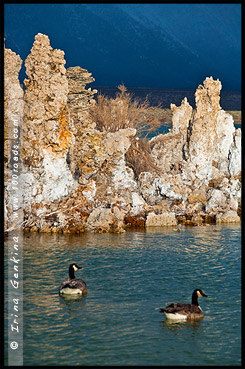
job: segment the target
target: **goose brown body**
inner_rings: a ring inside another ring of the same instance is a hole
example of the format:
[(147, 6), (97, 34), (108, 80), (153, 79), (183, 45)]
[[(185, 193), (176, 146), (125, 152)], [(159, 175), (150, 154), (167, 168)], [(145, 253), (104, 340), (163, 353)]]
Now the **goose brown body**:
[(76, 264), (74, 263), (69, 266), (69, 277), (62, 282), (59, 288), (59, 293), (62, 294), (74, 295), (79, 294), (83, 294), (87, 292), (87, 287), (85, 282), (81, 279), (75, 278), (75, 276), (74, 272), (79, 269), (83, 269)]
[(164, 308), (160, 308), (160, 312), (164, 313), (168, 319), (179, 320), (185, 320), (198, 319), (203, 318), (203, 312), (201, 308), (198, 303), (198, 297), (207, 297), (204, 292), (200, 289), (195, 289), (192, 295), (192, 302), (191, 304), (185, 303), (172, 303), (168, 305), (168, 306)]

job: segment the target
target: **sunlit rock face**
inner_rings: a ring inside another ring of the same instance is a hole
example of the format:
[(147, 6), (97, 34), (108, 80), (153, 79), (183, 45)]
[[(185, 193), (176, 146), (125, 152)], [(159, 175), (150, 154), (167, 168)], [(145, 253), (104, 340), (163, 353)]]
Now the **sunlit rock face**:
[(187, 140), (184, 150), (184, 155), (187, 160), (189, 168), (189, 172), (194, 174), (200, 181), (207, 184), (212, 179), (214, 175), (217, 176), (218, 171), (226, 174), (224, 175), (229, 175), (229, 156), (231, 151), (234, 138), (235, 129), (233, 119), (231, 115), (222, 110), (219, 104), (220, 98), (221, 82), (218, 80), (214, 81), (212, 77), (206, 79), (203, 84), (198, 87), (195, 94), (196, 108), (193, 117), (190, 121), (188, 129)]
[[(93, 82), (94, 78), (84, 69), (77, 67), (65, 69), (64, 51), (54, 50), (51, 46), (48, 36), (39, 33), (36, 37), (30, 53), (25, 62), (27, 78), (24, 82), (25, 92), (23, 102), (23, 92), (19, 85), (18, 74), (22, 62), (18, 56), (16, 61), (11, 51), (6, 50), (6, 54), (11, 54), (16, 67), (11, 70), (11, 63), (8, 59), (8, 68), (6, 68), (6, 101), (9, 105), (11, 114), (15, 112), (14, 104), (10, 104), (8, 95), (14, 92), (15, 106), (18, 98), (22, 101), (22, 111), (24, 112), (22, 153), (23, 167), (19, 178), (23, 193), (23, 206), (25, 213), (25, 219), (28, 229), (47, 231), (68, 231), (76, 224), (76, 229), (84, 230), (84, 223), (93, 209), (100, 206), (106, 206), (123, 193), (125, 198), (119, 203), (124, 205), (132, 200), (131, 190), (137, 188), (132, 169), (127, 167), (125, 161), (125, 154), (131, 144), (130, 137), (135, 135), (136, 129), (127, 129), (112, 133), (101, 132), (97, 130), (89, 112), (90, 106), (95, 103), (93, 96), (97, 90), (85, 89), (86, 84)], [(119, 231), (123, 229), (121, 225), (121, 210), (113, 212), (115, 219), (112, 228)], [(72, 209), (65, 205), (73, 195), (80, 194), (73, 202)], [(73, 208), (81, 208), (83, 216), (77, 217), (77, 212), (72, 211)], [(75, 213), (77, 221), (70, 222)], [(56, 214), (51, 216), (49, 221), (49, 214)], [(54, 224), (50, 224), (55, 217)], [(107, 218), (102, 217), (105, 223)]]
[(30, 164), (34, 164), (37, 159), (35, 153), (40, 151), (40, 145), (46, 147), (54, 152), (65, 152), (71, 144), (73, 138), (67, 108), (68, 81), (66, 75), (64, 52), (61, 50), (55, 50), (51, 48), (48, 36), (39, 33), (35, 39), (31, 52), (26, 59), (25, 64), (28, 78), (24, 80), (25, 88), (25, 120), (23, 128), (23, 132), (25, 136), (25, 151), (31, 146), (32, 152), (25, 152), (25, 160), (30, 160)]
[(242, 155), (241, 148), (241, 129), (239, 128), (237, 129), (236, 129), (233, 135), (233, 141), (231, 145), (228, 157), (228, 171), (231, 177), (240, 176), (241, 174), (241, 153)]
[(47, 203), (59, 199), (68, 194), (76, 188), (76, 184), (73, 178), (67, 163), (67, 154), (69, 149), (74, 143), (74, 127), (70, 118), (67, 105), (68, 85), (66, 74), (64, 52), (60, 50), (53, 49), (50, 45), (49, 37), (40, 33), (35, 36), (35, 40), (32, 49), (25, 62), (26, 72), (28, 78), (24, 80), (25, 88), (24, 101), (25, 99), (23, 131), (23, 158), (24, 168), (22, 176), (24, 191), (24, 202), (28, 205), (32, 203)]
[[(5, 229), (17, 226), (18, 222), (13, 215), (13, 210), (14, 206), (13, 201), (13, 196), (15, 192), (12, 185), (12, 175), (14, 175), (13, 179), (16, 180), (21, 170), (20, 151), (21, 143), (22, 139), (21, 134), (21, 129), (23, 118), (24, 101), (23, 98), (23, 90), (20, 85), (19, 78), (19, 73), (22, 63), (21, 57), (11, 50), (4, 47), (4, 225)], [(18, 218), (20, 219), (21, 207), (21, 198), (19, 198), (19, 203), (17, 205)]]
[[(161, 170), (153, 179), (151, 174), (141, 173), (140, 178), (140, 190), (143, 196), (153, 205), (162, 203), (172, 209), (179, 214), (192, 214), (204, 211), (214, 214), (230, 209), (236, 199), (240, 205), (241, 193), (240, 195), (241, 183), (238, 179), (241, 175), (241, 129), (235, 129), (232, 116), (224, 111), (219, 105), (221, 85), (220, 81), (210, 77), (205, 80), (203, 84), (198, 87), (195, 94), (196, 107), (194, 111), (185, 98), (179, 107), (171, 103), (172, 117), (172, 129), (166, 135), (159, 135), (151, 139), (152, 155)], [(237, 182), (237, 191), (235, 195), (228, 183), (223, 181), (224, 177), (229, 182), (233, 176)], [(148, 180), (148, 186), (145, 179), (149, 176)], [(225, 185), (220, 189), (221, 182)], [(174, 200), (179, 200), (177, 204)]]
[(19, 78), (19, 72), (21, 68), (22, 62), (21, 57), (11, 50), (5, 48), (4, 51), (4, 113), (5, 111), (4, 119), (4, 126), (7, 137), (4, 139), (8, 140), (12, 139), (10, 130), (13, 124), (14, 119), (18, 121), (23, 117), (23, 109), (24, 105), (23, 96), (23, 90), (20, 85)]
[[(216, 214), (221, 214), (232, 209), (235, 199), (240, 205), (241, 197), (241, 182), (238, 177), (241, 177), (241, 130), (235, 128), (232, 116), (224, 111), (219, 105), (221, 85), (220, 80), (214, 81), (212, 77), (206, 79), (203, 86), (199, 86), (195, 94), (196, 102), (196, 110), (190, 123), (187, 143), (184, 149), (184, 153), (187, 160), (186, 175), (195, 178), (194, 183), (197, 187), (206, 185), (207, 189), (207, 204), (204, 204), (206, 211), (212, 212), (216, 208)], [(233, 221), (237, 221), (239, 217), (233, 217)], [(236, 189), (234, 192), (234, 185), (230, 184), (235, 182)]]
[[(70, 147), (68, 154), (69, 156), (70, 168), (74, 179), (81, 185), (86, 185), (90, 186), (93, 182), (94, 190), (88, 194), (98, 206), (108, 204), (108, 198), (115, 197), (117, 193), (128, 192), (137, 187), (132, 170), (126, 166), (125, 159), (125, 154), (131, 144), (130, 137), (135, 135), (136, 129), (123, 129), (113, 133), (102, 132), (96, 129), (96, 126), (90, 114), (90, 107), (95, 104), (94, 95), (97, 91), (85, 88), (87, 84), (95, 80), (88, 71), (79, 67), (67, 68), (68, 87), (69, 85), (68, 100), (68, 105), (71, 118), (76, 129), (74, 145)], [(110, 203), (113, 202), (111, 198)]]
[(117, 207), (109, 208), (98, 207), (91, 212), (87, 220), (86, 225), (86, 230), (92, 231), (96, 231), (101, 233), (105, 232), (109, 232), (120, 233), (125, 232), (124, 225), (124, 217), (125, 213)]
[(183, 173), (183, 178), (193, 181), (200, 184), (208, 184), (210, 180), (218, 175), (238, 175), (241, 171), (241, 134), (240, 129), (235, 130), (234, 123), (232, 116), (224, 111), (219, 105), (220, 97), (221, 84), (219, 80), (216, 81), (211, 77), (205, 80), (203, 85), (198, 86), (195, 94), (196, 108), (194, 111), (185, 98), (182, 102), (180, 108), (171, 103), (172, 117), (172, 128), (168, 134), (156, 136), (151, 140), (152, 148), (152, 154), (156, 161), (164, 173), (179, 171)]
[[(94, 97), (96, 90), (86, 89), (86, 85), (94, 81), (91, 73), (80, 67), (65, 68), (64, 51), (52, 49), (48, 36), (39, 33), (25, 62), (26, 67), (25, 92), (21, 89), (18, 78), (21, 62), (20, 57), (10, 50), (5, 49), (5, 109), (4, 124), (5, 132), (9, 131), (10, 122), (17, 117), (23, 120), (20, 152), (22, 161), (21, 173), (19, 180), (23, 196), (23, 203), (20, 209), (25, 215), (25, 230), (45, 232), (82, 232), (86, 231), (109, 232), (123, 232), (127, 226), (153, 227), (175, 226), (179, 223), (198, 225), (205, 223), (216, 223), (239, 222), (241, 213), (241, 130), (234, 127), (233, 118), (222, 109), (219, 104), (221, 85), (220, 81), (209, 77), (198, 87), (195, 96), (197, 108), (193, 109), (185, 97), (179, 107), (171, 103), (172, 117), (172, 129), (166, 134), (158, 135), (150, 140), (152, 158), (159, 169), (151, 172), (141, 172), (136, 179), (132, 169), (127, 166), (125, 156), (136, 133), (134, 128), (121, 129), (115, 132), (98, 131), (90, 113), (90, 108), (96, 103)], [(5, 137), (5, 213), (7, 221), (12, 218), (13, 206), (9, 200), (10, 189), (8, 179), (11, 166), (10, 154), (12, 141), (8, 134)], [(9, 227), (6, 220), (5, 228)]]
[(70, 113), (70, 117), (75, 127), (75, 140), (74, 145), (71, 146), (68, 151), (68, 160), (73, 177), (78, 180), (78, 182), (82, 184), (86, 183), (89, 176), (89, 170), (87, 167), (88, 162), (84, 156), (84, 151), (89, 150), (88, 145), (88, 136), (94, 135), (95, 125), (90, 115), (89, 110), (91, 105), (95, 104), (94, 96), (97, 92), (97, 90), (91, 90), (91, 88), (86, 89), (86, 85), (93, 82), (95, 80), (87, 70), (77, 66), (78, 67), (71, 67), (67, 69), (66, 74), (68, 82), (68, 91), (67, 102)]
[(147, 226), (145, 227), (158, 227), (169, 226), (173, 226), (177, 225), (177, 221), (174, 213), (170, 212), (165, 212), (161, 214), (155, 214), (154, 212), (150, 212), (147, 217), (145, 225)]
[(178, 172), (181, 164), (183, 160), (183, 150), (185, 143), (186, 145), (188, 129), (193, 112), (193, 110), (185, 97), (181, 104), (178, 108), (175, 104), (171, 104), (172, 118), (172, 127), (168, 133), (159, 135), (152, 138), (150, 142), (152, 147), (152, 155), (155, 159), (156, 163), (161, 169), (163, 173)]
[(217, 224), (224, 223), (238, 223), (240, 222), (240, 218), (237, 213), (236, 211), (232, 210), (228, 210), (223, 213), (221, 213), (217, 214), (216, 218), (216, 222)]

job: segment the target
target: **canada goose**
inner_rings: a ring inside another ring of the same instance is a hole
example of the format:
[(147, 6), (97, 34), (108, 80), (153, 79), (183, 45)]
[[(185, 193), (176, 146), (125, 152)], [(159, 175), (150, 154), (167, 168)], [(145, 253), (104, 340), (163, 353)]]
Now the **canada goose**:
[(87, 292), (87, 290), (86, 283), (81, 279), (79, 279), (75, 278), (75, 276), (74, 272), (78, 270), (78, 269), (82, 269), (84, 268), (80, 267), (75, 263), (74, 263), (69, 266), (69, 278), (65, 279), (61, 284), (59, 288), (59, 293), (62, 294), (68, 294), (72, 295), (77, 294), (83, 294)]
[(207, 297), (207, 295), (200, 289), (196, 289), (193, 291), (192, 298), (192, 302), (191, 304), (185, 303), (173, 303), (169, 304), (166, 308), (160, 308), (160, 312), (164, 313), (168, 319), (179, 320), (195, 319), (204, 317), (203, 316), (203, 312), (201, 308), (198, 303), (198, 298), (201, 297)]

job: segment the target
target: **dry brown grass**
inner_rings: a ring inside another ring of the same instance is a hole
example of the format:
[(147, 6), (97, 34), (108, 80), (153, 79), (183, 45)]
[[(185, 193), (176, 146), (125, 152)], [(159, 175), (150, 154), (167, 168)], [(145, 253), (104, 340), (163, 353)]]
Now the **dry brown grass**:
[(91, 113), (93, 118), (96, 123), (97, 129), (108, 132), (115, 132), (120, 129), (129, 128), (136, 128), (138, 136), (142, 136), (146, 137), (151, 131), (155, 130), (160, 126), (161, 122), (158, 117), (151, 113), (152, 109), (149, 104), (147, 98), (142, 104), (137, 100), (133, 100), (131, 94), (127, 92), (127, 88), (123, 85), (119, 85), (118, 88), (120, 92), (117, 93), (115, 98), (109, 98), (99, 94), (97, 104), (91, 107)]
[(159, 128), (162, 123), (161, 119), (153, 113), (147, 99), (142, 104), (137, 100), (133, 100), (131, 94), (129, 93), (124, 85), (118, 86), (119, 91), (114, 99), (106, 97), (98, 94), (97, 103), (91, 107), (91, 114), (98, 130), (108, 132), (115, 132), (120, 129), (131, 128), (135, 128), (137, 132), (135, 137), (131, 138), (131, 146), (126, 154), (126, 159), (127, 163), (134, 171), (137, 178), (142, 171), (151, 171), (158, 170), (150, 154), (150, 147), (147, 140), (147, 136), (153, 131)]
[(132, 139), (131, 137), (131, 145), (126, 154), (125, 157), (127, 165), (132, 168), (135, 174), (137, 180), (141, 172), (159, 172), (159, 169), (155, 163), (151, 155), (151, 151), (150, 146), (148, 141), (144, 138), (133, 137)]

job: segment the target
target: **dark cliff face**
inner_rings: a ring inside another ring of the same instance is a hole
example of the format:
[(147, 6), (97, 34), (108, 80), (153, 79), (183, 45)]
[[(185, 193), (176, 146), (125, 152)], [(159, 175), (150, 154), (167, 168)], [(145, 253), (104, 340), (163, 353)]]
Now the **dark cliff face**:
[[(49, 35), (55, 48), (66, 50), (67, 67), (81, 64), (85, 68), (92, 71), (96, 78), (97, 84), (101, 86), (116, 86), (122, 83), (129, 87), (139, 86), (146, 87), (173, 88), (188, 88), (193, 89), (209, 75), (222, 80), (224, 90), (238, 90), (241, 86), (241, 49), (240, 45), (241, 39), (239, 12), (240, 8), (239, 4), (199, 4), (193, 4), (189, 6), (185, 4), (57, 4), (6, 4), (5, 9), (5, 29), (6, 45), (19, 53), (22, 59), (26, 58), (32, 45), (33, 37), (39, 32)], [(21, 79), (25, 76), (22, 68)]]

